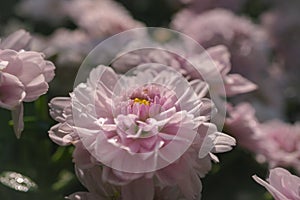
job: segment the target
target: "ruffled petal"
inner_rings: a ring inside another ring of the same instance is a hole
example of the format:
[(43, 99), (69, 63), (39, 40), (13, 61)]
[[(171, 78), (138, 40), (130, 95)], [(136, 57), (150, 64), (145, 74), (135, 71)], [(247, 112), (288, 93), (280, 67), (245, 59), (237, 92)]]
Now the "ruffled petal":
[(19, 80), (18, 78), (10, 74), (6, 73), (0, 72), (0, 106), (7, 109), (12, 110), (22, 102), (26, 94), (24, 90), (24, 86), (23, 85)]

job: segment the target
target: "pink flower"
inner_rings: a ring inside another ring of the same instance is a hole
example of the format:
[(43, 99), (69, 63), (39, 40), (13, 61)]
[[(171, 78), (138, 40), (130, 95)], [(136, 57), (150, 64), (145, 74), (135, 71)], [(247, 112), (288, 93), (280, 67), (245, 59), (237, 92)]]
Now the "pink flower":
[[(215, 9), (199, 14), (194, 14), (190, 9), (185, 9), (176, 15), (171, 24), (174, 29), (182, 32), (188, 35), (197, 41), (205, 48), (207, 48), (218, 45), (225, 45), (228, 49), (231, 55), (232, 71), (242, 75), (252, 81), (257, 82), (257, 80), (262, 80), (264, 77), (265, 70), (269, 64), (268, 60), (269, 52), (269, 44), (267, 36), (263, 29), (257, 25), (253, 24), (250, 20), (244, 17), (240, 17), (229, 11), (224, 9)], [(191, 17), (194, 20), (190, 21)]]
[(54, 61), (56, 65), (56, 77), (52, 84), (51, 92), (57, 95), (62, 95), (70, 92), (73, 88), (74, 82), (74, 78), (80, 66), (84, 59), (97, 43), (100, 39), (91, 38), (85, 31), (81, 30), (70, 30), (62, 28), (56, 30), (51, 36), (47, 37), (35, 37), (33, 41), (34, 48), (45, 53), (46, 57), (50, 57), (55, 59)]
[(262, 15), (261, 19), (262, 23), (273, 43), (274, 49), (278, 59), (284, 64), (284, 69), (289, 76), (288, 80), (293, 84), (296, 90), (299, 84), (299, 80), (297, 74), (299, 69), (300, 61), (298, 52), (300, 51), (300, 42), (299, 38), (300, 28), (300, 15), (299, 13), (300, 5), (298, 1), (284, 2), (286, 1), (276, 1), (272, 9)]
[(23, 0), (18, 4), (17, 9), (17, 14), (23, 16), (28, 17), (36, 21), (44, 21), (48, 23), (50, 23), (54, 25), (61, 24), (66, 18), (66, 14), (64, 9), (63, 4), (64, 1), (58, 0)]
[(90, 35), (98, 37), (100, 36), (102, 37), (111, 35), (116, 34), (121, 32), (132, 28), (141, 27), (141, 23), (135, 21), (121, 5), (116, 2), (109, 0), (87, 0), (83, 1), (79, 0), (73, 0), (65, 3), (65, 7), (66, 12), (74, 21), (78, 26), (87, 31)]
[(300, 171), (300, 123), (293, 124), (295, 125), (290, 124), (277, 120), (273, 120), (261, 124), (259, 127), (260, 131), (260, 147), (257, 153), (260, 155), (261, 159), (267, 161), (271, 167), (278, 166), (293, 167)]
[(299, 192), (300, 184), (300, 178), (294, 175), (293, 175), (288, 171), (282, 168), (275, 168), (270, 170), (270, 174), (267, 182), (254, 175), (253, 178), (256, 182), (263, 186), (271, 193), (275, 200), (299, 200), (300, 198), (300, 190)]
[(66, 70), (66, 66), (73, 70), (74, 70), (73, 65), (79, 66), (82, 61), (86, 55), (90, 52), (95, 44), (92, 43), (92, 39), (85, 31), (79, 30), (75, 30), (73, 31), (66, 29), (61, 28), (56, 30), (49, 38), (47, 38), (43, 45), (44, 45), (44, 53), (48, 56), (57, 56), (56, 62), (61, 66), (64, 66), (62, 70)]
[[(23, 130), (23, 107), (22, 102), (28, 102), (36, 100), (41, 95), (46, 93), (48, 89), (48, 83), (54, 78), (54, 65), (50, 62), (44, 60), (43, 54), (32, 51), (25, 51), (23, 50), (17, 51), (9, 49), (0, 49), (0, 105), (5, 108), (11, 110), (14, 123), (14, 129), (18, 138)], [(24, 36), (27, 41), (27, 34), (20, 30), (9, 37), (2, 43), (3, 47), (7, 46), (18, 49), (22, 46), (20, 42), (21, 40), (20, 36)]]
[(213, 0), (215, 1), (207, 0), (180, 0), (181, 2), (186, 3), (188, 4), (188, 8), (193, 10), (194, 12), (199, 13), (203, 12), (207, 10), (218, 8), (224, 8), (236, 11), (240, 10), (245, 3), (247, 1), (243, 0), (236, 1), (234, 0)]
[[(52, 116), (60, 123), (52, 128), (49, 133), (51, 138), (58, 143), (63, 145), (72, 143), (76, 146), (74, 154), (74, 161), (79, 169), (89, 169), (94, 165), (102, 165), (102, 180), (107, 183), (120, 188), (121, 199), (147, 199), (152, 200), (155, 196), (156, 188), (178, 188), (186, 199), (195, 199), (200, 197), (202, 185), (199, 177), (204, 177), (211, 167), (211, 160), (219, 161), (213, 153), (230, 151), (235, 142), (233, 138), (217, 131), (216, 126), (209, 122), (212, 105), (210, 100), (203, 98), (207, 91), (206, 84), (200, 80), (194, 80), (193, 84), (198, 88), (195, 92), (189, 83), (178, 73), (171, 68), (158, 64), (140, 64), (131, 75), (121, 76), (108, 67), (100, 66), (92, 70), (87, 83), (81, 83), (74, 90), (70, 99), (55, 99), (50, 104)], [(90, 188), (86, 185), (90, 192), (94, 193)], [(97, 195), (102, 193), (97, 191)]]
[(293, 167), (300, 172), (300, 125), (297, 123), (293, 125), (277, 120), (273, 120), (260, 123), (255, 116), (255, 109), (249, 104), (243, 103), (233, 107), (229, 107), (228, 111), (229, 115), (225, 123), (225, 130), (236, 138), (238, 145), (249, 150), (256, 154), (257, 162), (267, 162), (272, 167), (278, 166)]

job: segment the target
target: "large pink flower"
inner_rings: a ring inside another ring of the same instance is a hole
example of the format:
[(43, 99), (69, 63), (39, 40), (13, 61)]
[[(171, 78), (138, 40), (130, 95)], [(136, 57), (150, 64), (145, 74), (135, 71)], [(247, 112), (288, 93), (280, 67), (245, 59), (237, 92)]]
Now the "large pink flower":
[[(88, 168), (94, 165), (103, 165), (102, 180), (111, 184), (120, 187), (120, 192), (123, 199), (154, 199), (156, 187), (165, 188), (175, 187), (179, 189), (186, 199), (192, 199), (199, 198), (201, 194), (201, 182), (199, 178), (204, 176), (211, 168), (211, 159), (219, 161), (213, 153), (230, 151), (235, 142), (233, 138), (217, 131), (216, 126), (209, 122), (212, 106), (211, 101), (203, 98), (207, 91), (205, 82), (198, 80), (188, 81), (170, 67), (152, 63), (140, 65), (135, 69), (125, 76), (118, 75), (109, 67), (99, 66), (91, 71), (88, 82), (79, 84), (71, 94), (71, 98), (56, 98), (50, 102), (51, 114), (59, 123), (50, 130), (50, 136), (56, 143), (64, 145), (72, 143), (77, 147), (74, 154), (74, 160), (79, 169)], [(87, 151), (91, 156), (81, 156)]]
[(263, 180), (255, 175), (253, 176), (254, 180), (263, 186), (271, 193), (275, 200), (299, 200), (300, 198), (300, 190), (299, 192), (300, 184), (300, 178), (294, 175), (293, 175), (288, 171), (282, 168), (275, 168), (270, 170), (270, 174), (267, 182)]
[[(48, 89), (48, 83), (54, 78), (54, 65), (49, 61), (45, 61), (43, 54), (32, 51), (25, 51), (23, 50), (17, 51), (10, 49), (0, 49), (0, 106), (12, 111), (12, 115), (14, 123), (14, 129), (18, 138), (23, 130), (23, 108), (22, 101), (28, 102), (36, 100), (41, 95), (46, 93)], [(20, 49), (23, 45), (27, 45), (28, 35), (22, 31), (18, 31), (6, 39), (1, 43), (1, 47), (8, 47), (16, 49)], [(22, 35), (25, 39), (22, 44)]]

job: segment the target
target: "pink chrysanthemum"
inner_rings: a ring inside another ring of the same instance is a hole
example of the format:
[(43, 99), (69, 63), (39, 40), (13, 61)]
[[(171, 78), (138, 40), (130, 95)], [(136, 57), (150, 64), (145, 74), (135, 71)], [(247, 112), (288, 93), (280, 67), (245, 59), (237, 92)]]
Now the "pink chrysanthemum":
[[(59, 123), (50, 130), (50, 137), (59, 144), (65, 145), (71, 143), (81, 146), (81, 151), (78, 146), (74, 158), (75, 163), (81, 163), (80, 169), (83, 163), (84, 168), (95, 165), (103, 165), (102, 179), (110, 184), (121, 187), (121, 195), (123, 199), (153, 199), (155, 195), (155, 187), (163, 188), (178, 187), (186, 199), (195, 199), (200, 197), (201, 185), (199, 177), (203, 177), (211, 168), (211, 159), (217, 161), (217, 157), (213, 153), (230, 151), (235, 142), (233, 138), (217, 131), (216, 126), (209, 122), (212, 106), (211, 101), (203, 98), (207, 91), (206, 83), (200, 80), (186, 81), (181, 74), (168, 67), (154, 63), (140, 65), (132, 72), (124, 76), (117, 75), (110, 67), (100, 66), (91, 71), (88, 82), (79, 84), (71, 94), (71, 98), (56, 98), (50, 102), (51, 114)], [(82, 151), (88, 151), (92, 158), (80, 156)]]

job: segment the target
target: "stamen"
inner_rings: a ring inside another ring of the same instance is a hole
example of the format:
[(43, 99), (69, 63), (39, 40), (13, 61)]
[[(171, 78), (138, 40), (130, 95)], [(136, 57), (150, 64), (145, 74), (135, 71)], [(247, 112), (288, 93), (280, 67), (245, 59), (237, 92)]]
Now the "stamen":
[(137, 103), (147, 105), (147, 106), (151, 104), (150, 103), (149, 101), (145, 99), (135, 98), (134, 101), (134, 103)]

